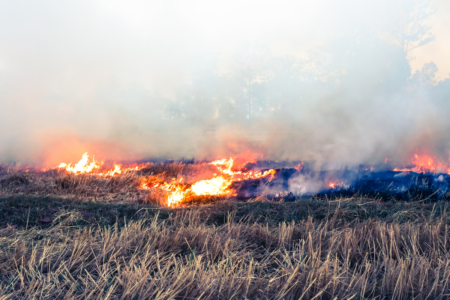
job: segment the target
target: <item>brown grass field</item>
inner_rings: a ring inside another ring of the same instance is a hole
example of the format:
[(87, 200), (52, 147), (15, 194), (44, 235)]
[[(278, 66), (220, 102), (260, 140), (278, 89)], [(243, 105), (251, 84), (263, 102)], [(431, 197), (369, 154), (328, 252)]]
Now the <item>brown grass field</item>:
[(0, 299), (450, 299), (450, 259), (449, 206), (446, 200), (435, 203), (424, 203), (422, 198), (412, 202), (394, 202), (360, 197), (333, 199), (298, 198), (295, 202), (271, 202), (261, 198), (248, 202), (240, 202), (233, 199), (200, 199), (184, 208), (165, 208), (157, 205), (154, 194), (138, 190), (139, 178), (143, 176), (188, 176), (202, 166), (177, 164), (154, 164), (143, 170), (110, 178), (102, 178), (86, 175), (70, 175), (57, 171), (43, 173), (3, 166), (0, 170)]

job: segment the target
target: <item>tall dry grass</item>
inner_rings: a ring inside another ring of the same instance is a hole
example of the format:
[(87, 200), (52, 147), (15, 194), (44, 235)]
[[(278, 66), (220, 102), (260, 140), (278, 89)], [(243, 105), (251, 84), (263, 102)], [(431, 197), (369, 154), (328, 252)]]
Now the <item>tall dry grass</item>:
[(422, 222), (388, 223), (373, 219), (344, 223), (337, 220), (338, 213), (323, 221), (316, 221), (311, 218), (297, 223), (281, 223), (276, 226), (248, 221), (235, 222), (232, 213), (222, 226), (211, 225), (199, 209), (175, 210), (169, 218), (161, 220), (157, 215), (129, 223), (122, 227), (72, 227), (82, 216), (75, 212), (64, 212), (57, 216), (50, 228), (19, 230), (11, 227), (0, 229), (0, 299), (240, 299), (449, 299), (450, 257), (448, 220), (446, 212), (437, 218)]

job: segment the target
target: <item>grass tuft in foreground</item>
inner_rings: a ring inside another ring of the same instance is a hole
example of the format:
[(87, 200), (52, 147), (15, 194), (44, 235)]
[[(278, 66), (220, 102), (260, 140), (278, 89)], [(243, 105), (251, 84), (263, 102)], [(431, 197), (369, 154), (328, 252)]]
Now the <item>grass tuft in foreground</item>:
[[(392, 203), (380, 204), (367, 200), (351, 199), (329, 202), (306, 199), (291, 203), (240, 203), (225, 201), (212, 205), (178, 209), (162, 209), (152, 206), (132, 204), (128, 206), (77, 201), (66, 199), (18, 196), (0, 199), (0, 213), (3, 221), (0, 231), (0, 299), (40, 298), (45, 299), (293, 299), (448, 299), (450, 292), (450, 239), (447, 203), (426, 204), (414, 203)], [(45, 216), (51, 222), (43, 222)]]

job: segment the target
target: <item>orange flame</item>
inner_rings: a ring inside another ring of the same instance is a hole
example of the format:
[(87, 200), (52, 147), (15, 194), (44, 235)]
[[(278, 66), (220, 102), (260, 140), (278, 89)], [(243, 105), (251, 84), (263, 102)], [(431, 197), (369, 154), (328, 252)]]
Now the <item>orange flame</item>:
[(427, 155), (420, 156), (417, 154), (415, 154), (411, 161), (416, 166), (412, 168), (405, 168), (401, 169), (395, 168), (394, 171), (409, 172), (421, 173), (432, 172), (430, 173), (438, 172), (442, 172), (446, 171), (449, 175), (450, 173), (450, 169), (448, 166), (446, 167), (439, 161), (436, 160), (436, 157), (431, 157)]
[(100, 166), (97, 161), (93, 158), (91, 163), (89, 163), (89, 157), (88, 152), (84, 153), (81, 160), (76, 164), (72, 166), (72, 164), (61, 163), (58, 167), (59, 168), (64, 168), (67, 172), (77, 174), (87, 173), (91, 173), (94, 169), (99, 169), (100, 167), (103, 163), (101, 161)]
[(301, 163), (294, 167), (297, 171), (297, 172), (301, 172), (300, 171), (303, 167), (304, 163), (302, 161)]
[(122, 174), (122, 170), (121, 165), (117, 165), (116, 163), (113, 170), (108, 171), (96, 174), (96, 175), (103, 176), (116, 176)]
[[(214, 174), (213, 178), (198, 181), (192, 184), (184, 184), (182, 177), (177, 181), (175, 178), (169, 183), (163, 181), (162, 176), (151, 176), (145, 179), (141, 179), (140, 188), (145, 190), (156, 189), (162, 190), (168, 192), (167, 203), (168, 207), (175, 207), (196, 196), (229, 196), (234, 193), (230, 188), (233, 182), (237, 181), (262, 178), (268, 176), (272, 176), (276, 173), (275, 169), (263, 171), (249, 171), (245, 172), (240, 170), (248, 162), (256, 162), (255, 155), (248, 151), (232, 158), (217, 160), (210, 163), (216, 167), (220, 173), (219, 175)], [(77, 175), (84, 174), (107, 177), (117, 176), (127, 172), (142, 169), (146, 165), (140, 165), (132, 167), (124, 168), (119, 164), (115, 164), (113, 169), (100, 171), (105, 162), (101, 161), (96, 161), (93, 157), (90, 161), (88, 153), (84, 153), (81, 160), (75, 164), (71, 164), (61, 163), (58, 168), (63, 169), (67, 172)], [(297, 169), (300, 170), (301, 166), (300, 164)]]
[[(176, 207), (195, 196), (229, 196), (233, 194), (233, 192), (230, 188), (233, 182), (242, 180), (262, 178), (268, 176), (272, 176), (276, 173), (275, 169), (264, 171), (251, 171), (247, 172), (237, 171), (233, 171), (235, 159), (231, 158), (213, 161), (209, 164), (216, 166), (222, 175), (217, 175), (215, 174), (213, 178), (198, 181), (191, 185), (183, 184), (180, 183), (182, 179), (178, 182), (173, 179), (173, 183), (163, 182), (165, 183), (158, 182), (158, 179), (153, 178), (154, 182), (152, 183), (145, 180), (141, 181), (140, 189), (150, 189), (155, 188), (167, 191), (169, 194), (167, 198), (167, 206), (172, 207)], [(242, 160), (239, 165), (243, 165)]]
[(328, 185), (331, 189), (335, 189), (336, 187), (344, 185), (343, 184), (343, 183), (339, 181), (333, 181), (335, 182), (330, 182)]
[[(129, 171), (137, 170), (142, 169), (146, 165), (134, 166), (135, 167), (122, 168), (122, 165), (118, 164), (115, 164), (113, 169), (101, 172), (98, 172), (104, 163), (102, 160), (102, 162), (96, 161), (93, 157), (91, 162), (89, 162), (89, 156), (87, 152), (83, 154), (82, 159), (78, 163), (73, 165), (71, 164), (62, 163), (57, 167), (66, 171), (66, 172), (76, 174), (89, 174), (106, 177), (110, 177), (119, 175)], [(97, 172), (94, 172), (95, 169)]]
[(412, 160), (412, 163), (415, 164), (415, 171), (423, 172), (424, 174), (427, 170), (430, 172), (435, 172), (436, 170), (437, 169), (442, 167), (442, 165), (438, 160), (435, 164), (434, 158), (426, 156), (424, 156), (420, 157), (416, 154)]

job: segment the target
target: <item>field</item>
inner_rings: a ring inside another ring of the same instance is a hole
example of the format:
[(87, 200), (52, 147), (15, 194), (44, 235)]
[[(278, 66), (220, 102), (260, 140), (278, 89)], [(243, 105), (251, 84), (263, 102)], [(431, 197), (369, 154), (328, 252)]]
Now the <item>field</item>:
[[(446, 201), (427, 203), (423, 201), (393, 202), (361, 197), (330, 199), (299, 198), (292, 202), (270, 202), (263, 197), (247, 202), (240, 202), (233, 199), (205, 199), (205, 203), (192, 202), (185, 208), (165, 208), (158, 205), (154, 195), (136, 190), (137, 174), (125, 174), (115, 178), (96, 178), (63, 174), (56, 172), (41, 176), (30, 171), (9, 169), (1, 176), (0, 219), (0, 299), (286, 299), (449, 299), (450, 260), (449, 207)], [(154, 165), (151, 174), (175, 175), (189, 173), (195, 166), (180, 165), (176, 167)]]

